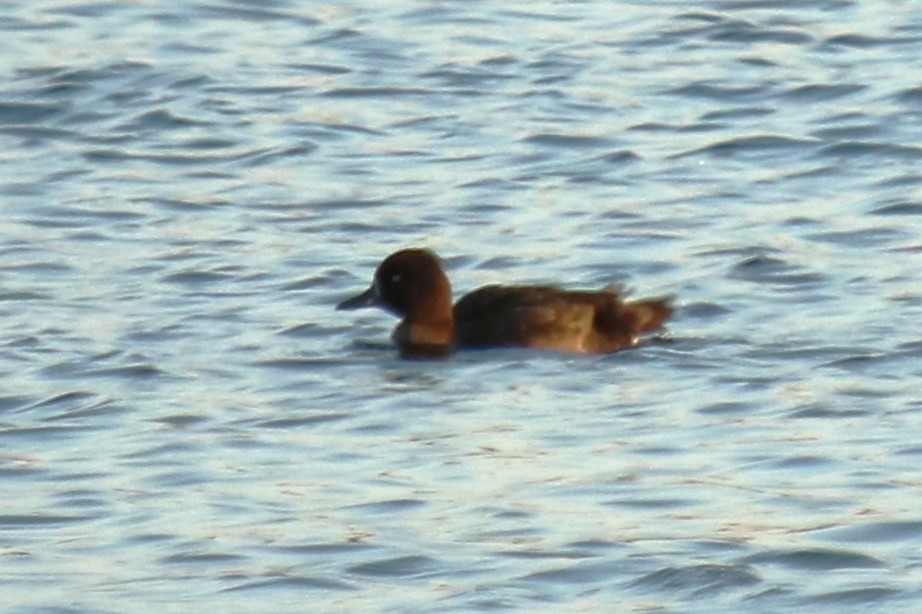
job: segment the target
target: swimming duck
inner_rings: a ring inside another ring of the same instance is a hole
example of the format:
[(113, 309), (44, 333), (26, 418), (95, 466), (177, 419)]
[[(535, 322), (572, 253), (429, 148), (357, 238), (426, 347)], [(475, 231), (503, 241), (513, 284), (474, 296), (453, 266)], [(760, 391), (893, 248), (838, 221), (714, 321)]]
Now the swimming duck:
[(635, 345), (640, 335), (661, 328), (673, 310), (668, 299), (661, 298), (638, 301), (625, 301), (615, 290), (587, 291), (570, 291), (552, 287), (488, 285), (467, 294), (452, 307), (451, 287), (437, 256), (429, 250), (414, 248), (397, 251), (387, 257), (378, 267), (368, 290), (337, 305), (338, 311), (374, 306), (381, 307), (402, 318), (392, 335), (402, 356), (407, 358), (446, 356), (456, 349), (504, 347), (523, 347), (581, 353), (607, 353)]

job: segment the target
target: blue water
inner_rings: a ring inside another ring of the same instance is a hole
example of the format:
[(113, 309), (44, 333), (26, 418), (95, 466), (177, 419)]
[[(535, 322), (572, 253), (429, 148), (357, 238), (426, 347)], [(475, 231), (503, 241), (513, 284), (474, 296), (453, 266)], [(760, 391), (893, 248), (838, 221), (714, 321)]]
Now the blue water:
[[(558, 2), (110, 2), (12, 0), (0, 19), (0, 608), (3, 612), (248, 611), (527, 612), (922, 611), (922, 328), (922, 8), (898, 0)], [(367, 286), (376, 263), (391, 250), (422, 244), (442, 254), (457, 294), (486, 283), (555, 283), (578, 289), (623, 283), (637, 295), (675, 294), (679, 308), (667, 335), (634, 350), (601, 357), (499, 350), (464, 354), (440, 363), (401, 362), (387, 340), (395, 321), (384, 312), (335, 312), (334, 304)]]

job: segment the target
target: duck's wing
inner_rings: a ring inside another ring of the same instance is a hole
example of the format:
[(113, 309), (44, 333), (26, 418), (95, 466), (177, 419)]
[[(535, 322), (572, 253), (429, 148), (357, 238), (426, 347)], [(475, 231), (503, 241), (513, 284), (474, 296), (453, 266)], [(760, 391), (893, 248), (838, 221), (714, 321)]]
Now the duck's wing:
[(615, 290), (593, 291), (567, 291), (551, 287), (531, 286), (486, 286), (463, 297), (454, 308), (456, 342), (459, 347), (517, 346), (579, 352), (608, 352), (632, 345), (640, 334), (660, 328), (673, 311), (667, 299), (658, 299), (634, 302), (625, 302)]
[(456, 342), (461, 347), (485, 347), (512, 346), (555, 349), (570, 351), (586, 351), (583, 346), (592, 329), (595, 307), (592, 301), (580, 300), (559, 289), (548, 287), (526, 286), (487, 286), (465, 296), (454, 307)]

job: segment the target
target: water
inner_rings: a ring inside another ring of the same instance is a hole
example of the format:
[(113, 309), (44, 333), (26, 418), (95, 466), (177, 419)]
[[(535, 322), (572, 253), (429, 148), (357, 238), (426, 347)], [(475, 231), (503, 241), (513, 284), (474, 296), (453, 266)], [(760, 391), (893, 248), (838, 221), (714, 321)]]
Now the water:
[[(922, 246), (922, 11), (911, 1), (726, 2), (337, 3), (247, 2), (142, 3), (13, 2), (0, 20), (0, 208), (0, 609), (11, 612), (191, 611), (554, 611), (559, 612), (918, 611), (922, 606), (920, 483)], [(376, 263), (394, 248), (426, 244), (443, 255), (457, 293), (491, 282), (558, 283), (577, 288), (624, 283), (639, 295), (676, 294), (679, 307), (668, 336), (626, 353), (590, 358), (513, 350), (462, 354), (445, 363), (403, 363), (387, 342), (394, 320), (381, 312), (334, 312), (336, 302), (366, 287)]]

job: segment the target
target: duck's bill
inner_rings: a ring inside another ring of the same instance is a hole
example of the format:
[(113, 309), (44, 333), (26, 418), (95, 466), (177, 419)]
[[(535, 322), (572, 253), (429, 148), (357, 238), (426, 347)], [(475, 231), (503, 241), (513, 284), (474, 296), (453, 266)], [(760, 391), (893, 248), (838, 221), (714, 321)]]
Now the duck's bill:
[(379, 303), (373, 286), (364, 292), (356, 296), (339, 303), (336, 308), (338, 310), (352, 310), (367, 307), (377, 306)]

